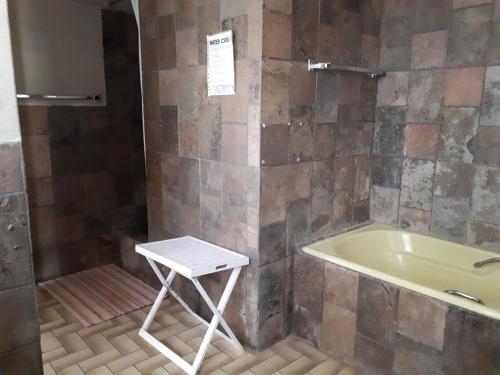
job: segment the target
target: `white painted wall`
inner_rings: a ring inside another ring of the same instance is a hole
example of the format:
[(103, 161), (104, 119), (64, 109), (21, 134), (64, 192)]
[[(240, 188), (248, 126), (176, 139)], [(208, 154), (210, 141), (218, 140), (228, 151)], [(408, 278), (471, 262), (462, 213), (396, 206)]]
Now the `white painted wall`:
[(0, 0), (0, 143), (13, 142), (20, 141), (21, 138), (16, 97), (16, 90), (14, 78), (14, 73), (9, 25), (8, 11), (7, 6), (7, 0)]
[[(101, 7), (65, 0), (9, 0), (11, 28), (16, 78), (18, 93), (37, 94), (70, 95), (101, 95), (105, 100), (104, 60), (103, 55)], [(60, 103), (48, 102), (55, 105)]]

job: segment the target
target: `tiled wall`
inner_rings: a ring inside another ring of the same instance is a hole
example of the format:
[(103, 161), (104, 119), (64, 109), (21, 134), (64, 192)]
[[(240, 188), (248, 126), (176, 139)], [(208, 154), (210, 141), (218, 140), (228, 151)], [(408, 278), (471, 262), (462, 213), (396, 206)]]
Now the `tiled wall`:
[(263, 302), (259, 312), (260, 329), (278, 338), (289, 332), (292, 325), (299, 330), (304, 319), (321, 319), (315, 311), (305, 309), (293, 304), (293, 251), (296, 245), (314, 241), (368, 221), (369, 215), (370, 160), (377, 81), (359, 73), (341, 72), (307, 72), (307, 59), (346, 65), (378, 68), (379, 29), (383, 1), (320, 1), (296, 0), (290, 1), (264, 1), (261, 126), (261, 165), (259, 289)]
[(500, 250), (500, 219), (498, 207), (500, 203), (500, 97), (498, 90), (500, 83), (500, 1), (489, 0), (397, 1), (386, 0), (381, 33), (380, 68), (389, 72), (379, 83), (373, 152), (374, 158), (371, 198), (371, 219), (424, 233), (428, 232), (453, 241), (470, 243), (494, 250)]
[(103, 11), (103, 24), (107, 96), (107, 107), (39, 106), (24, 105), (19, 107), (27, 178), (36, 280), (44, 280), (117, 260), (118, 254), (111, 245), (111, 228), (131, 229), (145, 226), (145, 178), (141, 119), (139, 75), (136, 25), (133, 16), (121, 12)]
[(295, 300), (300, 309), (314, 312), (322, 318), (318, 321), (310, 315), (303, 315), (301, 320), (296, 322), (295, 332), (335, 358), (340, 358), (362, 369), (364, 373), (372, 375), (398, 374), (402, 375), (417, 374), (496, 374), (500, 365), (500, 332), (497, 321), (469, 312), (435, 299), (358, 273), (307, 255), (300, 253), (295, 255)]
[[(147, 170), (147, 190), (149, 241), (182, 235), (192, 235), (251, 256), (253, 263), (243, 272), (226, 312), (226, 316), (237, 333), (249, 346), (260, 346), (257, 330), (257, 266), (254, 262), (257, 257), (257, 243), (259, 195), (259, 170), (258, 143), (253, 132), (258, 123), (260, 96), (262, 2), (253, 0), (158, 0), (144, 0), (140, 2), (143, 79)], [(235, 47), (236, 95), (224, 97), (207, 97), (206, 76), (206, 36), (226, 29), (233, 29)], [(217, 275), (205, 279), (206, 290), (212, 295), (219, 295), (228, 275)], [(187, 284), (181, 285), (184, 295), (195, 308), (206, 312), (206, 307), (201, 305), (195, 291)]]
[(42, 373), (41, 366), (40, 337), (36, 305), (36, 298), (33, 271), (29, 218), (27, 203), (24, 164), (20, 143), (1, 143), (0, 149), (0, 280), (0, 372), (5, 374), (22, 372), (29, 374), (38, 374)]

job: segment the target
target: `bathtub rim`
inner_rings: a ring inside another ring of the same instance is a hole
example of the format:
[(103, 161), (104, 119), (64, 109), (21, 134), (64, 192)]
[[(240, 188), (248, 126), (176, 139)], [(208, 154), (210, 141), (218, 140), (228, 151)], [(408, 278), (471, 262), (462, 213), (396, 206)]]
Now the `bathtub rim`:
[[(323, 239), (302, 247), (302, 252), (320, 259), (360, 273), (392, 284), (427, 296), (486, 317), (500, 321), (500, 311), (487, 306), (483, 305), (431, 288), (367, 267), (324, 252), (310, 247), (330, 240), (333, 238), (343, 238), (358, 233), (376, 230), (387, 230), (414, 234), (432, 238), (437, 240), (446, 241), (440, 238), (421, 234), (383, 224), (369, 224), (364, 226), (332, 236)], [(460, 244), (456, 245), (472, 248), (485, 253), (499, 255), (496, 253), (490, 252), (476, 247)]]

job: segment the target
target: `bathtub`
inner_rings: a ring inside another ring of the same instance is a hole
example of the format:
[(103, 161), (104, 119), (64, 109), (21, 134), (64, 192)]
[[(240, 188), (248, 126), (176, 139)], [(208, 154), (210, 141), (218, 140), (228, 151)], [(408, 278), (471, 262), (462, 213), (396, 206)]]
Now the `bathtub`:
[[(493, 319), (500, 320), (500, 263), (492, 263), (479, 268), (474, 268), (473, 263), (490, 258), (499, 257), (499, 254), (449, 242), (428, 236), (417, 234), (383, 225), (372, 224), (303, 247), (305, 253), (353, 270), (443, 301)], [(446, 290), (465, 294), (462, 296), (450, 294)], [(477, 301), (469, 300), (467, 296), (477, 299)]]

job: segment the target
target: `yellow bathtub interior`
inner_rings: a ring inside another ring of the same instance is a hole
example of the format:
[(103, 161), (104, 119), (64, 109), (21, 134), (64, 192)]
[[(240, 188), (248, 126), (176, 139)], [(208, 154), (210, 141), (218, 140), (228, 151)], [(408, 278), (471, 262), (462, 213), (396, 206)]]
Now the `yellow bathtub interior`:
[[(373, 224), (311, 244), (302, 249), (306, 253), (359, 272), (447, 302), (471, 311), (500, 320), (500, 263), (492, 263), (479, 268), (472, 266), (476, 262), (500, 256), (499, 254), (463, 245), (378, 224)], [(482, 300), (484, 305), (443, 292), (450, 289), (463, 292)]]

